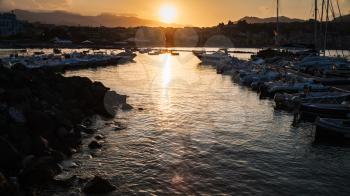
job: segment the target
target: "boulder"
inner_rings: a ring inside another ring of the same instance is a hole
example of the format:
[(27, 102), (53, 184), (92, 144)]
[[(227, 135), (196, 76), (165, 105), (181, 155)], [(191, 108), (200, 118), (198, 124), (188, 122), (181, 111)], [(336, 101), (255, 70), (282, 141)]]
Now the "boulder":
[(100, 140), (104, 139), (104, 136), (100, 134), (99, 134), (94, 137), (96, 140)]
[(109, 181), (98, 176), (95, 176), (91, 181), (87, 183), (85, 187), (83, 189), (84, 193), (91, 194), (105, 194), (116, 190), (116, 187), (109, 182)]
[(96, 129), (86, 127), (85, 125), (77, 125), (76, 124), (75, 129), (81, 132), (83, 132), (87, 134), (94, 134), (96, 131)]
[(55, 162), (63, 162), (61, 161), (65, 160), (66, 156), (61, 152), (56, 150), (51, 150), (51, 156)]
[(49, 156), (44, 156), (46, 157), (40, 157), (29, 160), (25, 167), (21, 172), (18, 177), (21, 184), (26, 186), (39, 185), (43, 185), (47, 183), (51, 180), (58, 174), (62, 171), (61, 167), (58, 165), (55, 159)]
[(124, 103), (121, 108), (121, 109), (125, 111), (132, 110), (133, 108), (130, 104)]
[(90, 142), (88, 146), (90, 149), (95, 149), (102, 148), (102, 144), (97, 141), (94, 140)]
[(65, 138), (67, 135), (68, 137), (69, 131), (64, 127), (59, 127), (56, 131), (56, 135), (60, 138)]
[(32, 98), (32, 93), (30, 89), (26, 87), (22, 88), (11, 88), (6, 90), (4, 94), (4, 95), (6, 99), (9, 103), (16, 103), (16, 104), (27, 101), (31, 98)]
[(78, 179), (79, 178), (75, 175), (71, 176), (59, 177), (55, 177), (53, 180), (53, 182), (54, 184), (60, 186), (64, 188), (68, 188), (74, 185)]
[(116, 131), (120, 131), (126, 129), (127, 127), (123, 125), (118, 125), (114, 127), (113, 130)]
[(6, 114), (1, 111), (1, 108), (0, 110), (0, 127), (1, 127), (0, 131), (0, 135), (6, 134), (7, 130), (8, 132), (9, 127), (9, 123), (10, 117)]
[[(83, 120), (95, 115), (103, 115), (107, 117), (113, 117), (120, 108), (128, 110), (133, 108), (126, 103), (127, 96), (118, 94), (106, 87), (100, 82), (92, 82), (88, 77), (65, 77), (52, 68), (28, 69), (20, 63), (9, 69), (0, 67), (0, 152), (3, 157), (0, 161), (0, 169), (6, 177), (10, 176), (17, 177), (20, 187), (31, 189), (33, 185), (41, 185), (52, 180), (54, 176), (61, 172), (62, 167), (58, 164), (81, 147), (81, 132), (92, 134), (98, 130), (89, 128), (92, 123), (84, 123)], [(86, 192), (108, 192), (116, 188), (108, 182), (98, 177), (92, 180), (86, 188)], [(102, 143), (97, 141), (104, 139), (104, 135), (96, 135), (94, 139), (88, 146), (92, 149), (102, 148)], [(0, 174), (0, 195), (7, 195), (2, 192), (3, 184), (7, 184), (7, 179)], [(78, 125), (76, 124), (85, 124), (86, 126)]]
[(21, 165), (21, 160), (22, 158), (20, 154), (16, 148), (6, 139), (4, 137), (0, 137), (0, 153), (3, 158), (0, 159), (0, 170), (5, 171), (11, 174), (16, 173), (19, 169)]
[(30, 154), (32, 151), (33, 144), (32, 137), (29, 133), (28, 129), (25, 124), (11, 123), (9, 124), (8, 135), (9, 139), (19, 152), (25, 155), (26, 154)]
[(77, 108), (73, 108), (69, 111), (70, 115), (70, 119), (75, 123), (79, 123), (84, 119), (85, 115), (83, 111), (81, 109)]
[(95, 97), (95, 101), (97, 101), (94, 103), (98, 104), (103, 101), (104, 97), (106, 93), (109, 89), (110, 88), (106, 88), (101, 82), (95, 82), (91, 85), (90, 89), (90, 93), (91, 92), (93, 97)]
[(48, 141), (44, 138), (40, 136), (34, 136), (31, 138), (32, 144), (32, 154), (33, 154), (37, 156), (41, 156), (46, 155), (50, 153), (50, 150), (48, 146)]
[(8, 111), (9, 114), (12, 120), (17, 123), (26, 123), (26, 119), (22, 111), (14, 107), (10, 107)]
[(17, 190), (16, 191), (16, 186), (15, 186), (7, 180), (7, 179), (0, 171), (0, 195), (3, 196), (10, 196), (15, 195)]
[(51, 114), (47, 112), (39, 111), (31, 111), (27, 112), (26, 116), (28, 123), (28, 127), (32, 130), (34, 134), (41, 135), (46, 135), (50, 133), (52, 133), (56, 126), (56, 124)]

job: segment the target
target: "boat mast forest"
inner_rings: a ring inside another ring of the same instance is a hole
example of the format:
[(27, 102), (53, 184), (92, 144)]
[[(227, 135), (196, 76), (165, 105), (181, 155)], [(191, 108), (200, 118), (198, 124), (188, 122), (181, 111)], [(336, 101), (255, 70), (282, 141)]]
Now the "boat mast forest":
[[(322, 0), (321, 11), (319, 18), (320, 16), (320, 22), (318, 22), (318, 4), (317, 0), (315, 0), (315, 14), (314, 12), (315, 18), (315, 48), (318, 49), (322, 49), (321, 53), (325, 56), (326, 56), (328, 32), (328, 27), (330, 22), (333, 21), (334, 23), (338, 23), (337, 27), (338, 26), (343, 22), (342, 17), (341, 8), (340, 10), (339, 0)], [(343, 50), (341, 50), (341, 56), (345, 56)], [(320, 38), (318, 38), (318, 28), (320, 33)], [(336, 49), (336, 52), (339, 57), (340, 55)], [(323, 41), (323, 45), (319, 45), (319, 43), (322, 43)], [(339, 38), (342, 39), (342, 37)], [(319, 28), (318, 26), (319, 23)]]
[[(314, 8), (314, 14), (313, 12), (314, 18), (314, 49), (320, 54), (326, 56), (328, 32), (328, 27), (330, 22), (339, 23), (338, 26), (343, 22), (342, 15), (339, 3), (339, 0), (322, 0), (321, 4), (321, 12), (319, 12), (318, 7), (318, 0), (314, 0), (313, 4)], [(276, 0), (276, 28), (274, 32), (275, 46), (278, 47), (280, 46), (279, 38), (280, 8), (280, 0)], [(345, 57), (343, 49), (341, 50), (341, 56)], [(340, 56), (337, 50), (336, 51), (337, 55)]]

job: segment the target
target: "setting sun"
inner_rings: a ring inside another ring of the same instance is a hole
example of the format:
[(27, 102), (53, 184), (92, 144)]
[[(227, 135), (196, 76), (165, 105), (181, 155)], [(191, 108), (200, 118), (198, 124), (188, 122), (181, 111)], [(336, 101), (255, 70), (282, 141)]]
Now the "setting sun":
[(170, 5), (165, 5), (161, 7), (159, 11), (159, 15), (161, 20), (162, 21), (166, 23), (171, 23), (175, 21), (177, 13), (177, 11), (175, 7)]

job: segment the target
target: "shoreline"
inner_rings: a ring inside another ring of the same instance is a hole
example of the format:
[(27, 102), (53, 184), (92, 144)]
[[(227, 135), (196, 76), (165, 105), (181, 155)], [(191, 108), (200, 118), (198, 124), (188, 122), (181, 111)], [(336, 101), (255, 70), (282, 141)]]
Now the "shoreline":
[[(65, 77), (51, 70), (45, 69), (28, 69), (23, 66), (19, 65), (10, 69), (0, 66), (0, 122), (2, 129), (0, 133), (0, 150), (7, 160), (0, 160), (0, 177), (3, 182), (0, 186), (0, 194), (5, 195), (12, 195), (21, 193), (30, 194), (35, 193), (35, 188), (47, 183), (53, 182), (54, 177), (62, 172), (62, 162), (81, 149), (83, 134), (93, 135), (97, 131), (90, 127), (93, 123), (92, 117), (98, 115), (106, 119), (112, 119), (119, 109), (125, 110), (133, 108), (126, 102), (127, 96), (119, 94), (99, 82), (94, 82), (85, 77)], [(100, 148), (101, 144), (96, 137), (89, 145), (90, 148)]]
[[(194, 46), (182, 45), (184, 46), (179, 45), (175, 46), (167, 45), (158, 45), (156, 44), (152, 45), (148, 45), (138, 46), (134, 44), (127, 44), (123, 45), (115, 44), (87, 44), (89, 45), (83, 44), (65, 44), (43, 43), (35, 43), (17, 44), (19, 43), (13, 44), (5, 44), (0, 42), (0, 49), (42, 49), (46, 48), (73, 49), (113, 49), (136, 48), (225, 48), (228, 46), (224, 46), (218, 45), (212, 46), (198, 45)], [(228, 48), (232, 48), (243, 49), (248, 48), (256, 49), (269, 48), (273, 48), (277, 46), (271, 45), (252, 45), (250, 46), (233, 46)], [(347, 50), (349, 49), (345, 48), (328, 47), (327, 51), (328, 50)]]

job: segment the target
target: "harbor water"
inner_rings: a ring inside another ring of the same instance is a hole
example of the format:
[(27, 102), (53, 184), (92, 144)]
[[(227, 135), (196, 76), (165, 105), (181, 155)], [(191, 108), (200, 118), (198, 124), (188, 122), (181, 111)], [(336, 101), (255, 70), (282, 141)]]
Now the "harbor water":
[(125, 194), (149, 194), (162, 195), (166, 194), (193, 195), (283, 195), (350, 195), (350, 149), (331, 146), (317, 145), (313, 144), (313, 125), (304, 123), (297, 127), (292, 127), (293, 114), (274, 110), (272, 100), (260, 100), (257, 94), (232, 82), (230, 76), (219, 75), (209, 66), (199, 65), (199, 60), (189, 52), (180, 52), (179, 56), (164, 55), (152, 56), (145, 54), (138, 54), (133, 63), (103, 68), (66, 72), (66, 76), (86, 76), (95, 81), (100, 81), (117, 92), (129, 95), (128, 102), (135, 108), (131, 112), (119, 112), (114, 122), (121, 122), (127, 126), (125, 130), (113, 131), (111, 125), (100, 131), (106, 136), (102, 150), (94, 151), (84, 150), (73, 158), (80, 166), (71, 172), (85, 178), (98, 174), (110, 179), (112, 183), (118, 186), (118, 192)]

